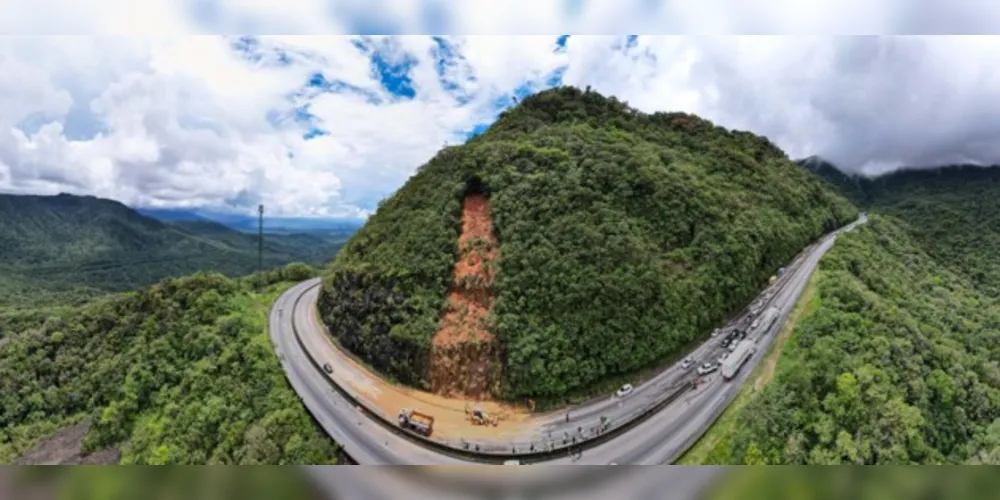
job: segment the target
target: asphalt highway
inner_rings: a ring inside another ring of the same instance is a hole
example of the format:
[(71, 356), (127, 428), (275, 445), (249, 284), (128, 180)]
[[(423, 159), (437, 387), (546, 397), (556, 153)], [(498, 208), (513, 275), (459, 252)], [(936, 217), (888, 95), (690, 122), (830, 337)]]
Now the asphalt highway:
[[(306, 406), (329, 435), (344, 447), (345, 452), (360, 464), (460, 465), (478, 462), (428, 447), (390, 425), (379, 422), (351, 403), (333, 385), (333, 378), (324, 373), (306, 351), (314, 354), (330, 344), (322, 339), (326, 333), (315, 319), (315, 303), (319, 281), (315, 279), (298, 284), (279, 297), (271, 311), (270, 330), (275, 349), (290, 383)], [(780, 330), (823, 255), (833, 244), (838, 234), (866, 221), (863, 216), (858, 221), (824, 237), (806, 249), (790, 264), (778, 282), (766, 289), (758, 299), (764, 307), (775, 306), (781, 314), (767, 330), (748, 333), (757, 343), (757, 351), (744, 365), (733, 380), (724, 381), (718, 371), (701, 378), (703, 382), (697, 388), (689, 390), (657, 412), (603, 443), (584, 448), (579, 456), (548, 459), (545, 464), (670, 464), (682, 455), (712, 424), (736, 396), (740, 387), (763, 357), (775, 335)], [(633, 417), (685, 384), (697, 378), (696, 369), (701, 362), (716, 360), (723, 352), (720, 342), (730, 329), (748, 324), (747, 310), (723, 327), (720, 335), (708, 339), (688, 355), (696, 362), (684, 370), (679, 362), (636, 387), (633, 393), (623, 398), (610, 397), (569, 409), (570, 421), (566, 423), (565, 412), (553, 413), (541, 419), (537, 434), (541, 440), (575, 434), (578, 427), (590, 428), (598, 425), (601, 416), (618, 423)], [(323, 352), (317, 359), (330, 361), (338, 376), (355, 376), (335, 353)], [(580, 478), (579, 474), (565, 472), (553, 473), (551, 468), (538, 467), (537, 476), (551, 482), (562, 476)]]

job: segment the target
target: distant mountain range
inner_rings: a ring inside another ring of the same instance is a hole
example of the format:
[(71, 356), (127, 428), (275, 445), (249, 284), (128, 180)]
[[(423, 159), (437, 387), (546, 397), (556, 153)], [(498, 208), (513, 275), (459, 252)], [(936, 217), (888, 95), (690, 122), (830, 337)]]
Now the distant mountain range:
[[(251, 274), (258, 266), (258, 243), (256, 235), (243, 232), (194, 212), (158, 211), (154, 218), (115, 201), (87, 196), (61, 194), (56, 196), (0, 195), (0, 305), (47, 302), (48, 295), (67, 293), (75, 294), (130, 290), (157, 282), (165, 277), (191, 274), (200, 271), (217, 271), (232, 276)], [(273, 231), (264, 238), (263, 265), (271, 268), (298, 261), (319, 266), (331, 259), (354, 231), (345, 226), (340, 230), (313, 230), (283, 234)], [(311, 228), (335, 227), (316, 224)]]
[[(209, 221), (216, 222), (238, 231), (256, 233), (258, 229), (258, 216), (251, 215), (227, 213), (198, 209), (186, 209), (134, 208), (139, 213), (166, 222), (189, 221)], [(265, 214), (264, 221), (264, 233), (282, 234), (308, 232), (346, 232), (353, 233), (365, 223), (365, 219), (335, 218), (283, 217), (270, 217)]]

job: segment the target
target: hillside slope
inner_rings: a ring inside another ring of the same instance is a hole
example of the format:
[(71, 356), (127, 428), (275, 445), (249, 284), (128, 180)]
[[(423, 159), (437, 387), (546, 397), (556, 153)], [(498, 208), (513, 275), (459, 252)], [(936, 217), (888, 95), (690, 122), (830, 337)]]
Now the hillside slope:
[[(844, 190), (848, 196), (858, 197), (858, 205), (868, 210), (894, 216), (919, 245), (941, 265), (967, 278), (988, 295), (1000, 296), (1000, 249), (1000, 168), (987, 168), (972, 166), (946, 166), (933, 169), (902, 171), (873, 179), (858, 179)], [(817, 173), (835, 184), (845, 185), (837, 180), (844, 176), (831, 167)]]
[[(488, 131), (460, 146), (445, 148), (381, 206), (334, 260), (320, 299), (321, 316), (343, 345), (380, 370), (406, 383), (426, 388), (438, 387), (431, 375), (456, 381), (446, 389), (477, 398), (557, 397), (592, 385), (607, 377), (632, 372), (660, 362), (746, 304), (777, 269), (822, 234), (855, 219), (856, 209), (765, 139), (746, 132), (729, 131), (694, 116), (677, 113), (641, 114), (617, 100), (570, 87), (537, 93), (503, 114)], [(464, 317), (469, 307), (447, 298), (463, 290), (492, 297), (485, 312), (463, 326), (485, 334), (459, 334), (466, 344), (434, 340), (445, 327), (443, 318)], [(468, 238), (469, 197), (484, 196), (491, 237)], [(483, 266), (483, 273), (462, 273), (465, 265)], [(443, 365), (454, 367), (443, 373), (430, 368)], [(441, 364), (439, 355), (456, 361)]]
[[(307, 279), (316, 272), (295, 264), (268, 272), (264, 278), (273, 285), (262, 295), (252, 294), (251, 278), (232, 280), (216, 273), (169, 279), (133, 293), (107, 297), (78, 308), (0, 312), (0, 463), (11, 463), (43, 437), (59, 429), (89, 422), (83, 452), (119, 447), (123, 464), (283, 463), (320, 464), (333, 460), (336, 446), (318, 427), (287, 383), (266, 331), (269, 303), (293, 282)], [(66, 454), (74, 451), (55, 449), (48, 454)]]
[[(0, 195), (0, 303), (28, 304), (46, 302), (59, 295), (88, 294), (98, 291), (124, 291), (151, 284), (167, 276), (179, 276), (201, 271), (217, 271), (233, 276), (244, 275), (257, 269), (257, 242), (255, 236), (239, 232), (213, 222), (185, 221), (166, 223), (142, 215), (116, 201), (62, 194), (57, 196), (34, 196)], [(317, 264), (329, 260), (342, 243), (344, 239), (317, 235), (269, 235), (265, 240), (264, 266), (269, 268), (295, 261)]]
[(892, 217), (871, 212), (869, 224), (841, 237), (820, 263), (819, 293), (807, 316), (799, 322), (779, 363), (776, 377), (740, 415), (734, 435), (718, 446), (712, 460), (717, 463), (761, 463), (880, 464), (988, 462), (1000, 464), (1000, 306), (995, 295), (985, 294), (965, 275), (951, 271), (952, 263), (942, 261), (925, 252), (920, 241), (909, 234), (905, 224)]

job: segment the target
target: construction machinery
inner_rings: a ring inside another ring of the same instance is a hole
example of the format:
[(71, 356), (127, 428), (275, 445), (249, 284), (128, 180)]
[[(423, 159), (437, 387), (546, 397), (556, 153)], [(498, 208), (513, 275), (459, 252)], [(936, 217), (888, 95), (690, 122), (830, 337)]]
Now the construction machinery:
[(777, 276), (773, 275), (769, 278), (768, 284), (769, 282), (769, 285), (773, 285), (775, 284), (777, 280)]
[(466, 405), (465, 411), (467, 420), (468, 420), (475, 425), (488, 425), (497, 426), (499, 422), (499, 417), (496, 415), (490, 415), (479, 407), (471, 409)]
[(412, 409), (404, 408), (400, 410), (398, 418), (400, 427), (406, 429), (416, 432), (425, 436), (430, 436), (433, 429), (434, 418), (431, 416)]

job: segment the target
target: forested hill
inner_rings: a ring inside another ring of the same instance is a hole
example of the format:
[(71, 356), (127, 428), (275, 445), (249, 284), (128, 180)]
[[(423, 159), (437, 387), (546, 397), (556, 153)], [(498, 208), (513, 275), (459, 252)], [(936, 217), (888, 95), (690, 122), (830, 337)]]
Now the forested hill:
[[(41, 303), (61, 293), (71, 295), (87, 291), (124, 291), (151, 284), (167, 276), (185, 275), (200, 271), (216, 271), (235, 276), (250, 273), (257, 268), (257, 243), (256, 236), (242, 233), (212, 222), (184, 221), (166, 223), (142, 215), (116, 201), (62, 194), (57, 196), (0, 195), (0, 303), (30, 304)], [(295, 261), (317, 264), (329, 260), (343, 242), (344, 236), (302, 235), (268, 235), (265, 239), (264, 265), (269, 268)]]
[(887, 464), (983, 462), (1000, 464), (1000, 306), (996, 296), (984, 293), (950, 263), (930, 256), (897, 219), (871, 212), (869, 223), (841, 237), (821, 262), (817, 294), (782, 351), (774, 380), (741, 412), (733, 435), (717, 444), (712, 463), (752, 463)]
[(903, 171), (873, 179), (849, 178), (828, 164), (814, 171), (855, 195), (870, 217), (870, 223), (842, 237), (821, 262), (817, 293), (780, 354), (775, 379), (739, 414), (732, 435), (716, 444), (711, 463), (956, 463), (975, 462), (1000, 464), (1000, 259), (1000, 168), (959, 166)]
[(864, 205), (867, 200), (865, 187), (866, 178), (844, 173), (833, 164), (817, 156), (812, 156), (795, 162), (822, 179), (831, 187), (857, 206)]
[[(168, 279), (132, 293), (106, 296), (78, 308), (0, 311), (0, 462), (50, 463), (83, 458), (84, 463), (116, 461), (117, 449), (124, 464), (320, 464), (332, 462), (337, 448), (308, 413), (286, 381), (266, 329), (269, 306), (279, 293), (298, 281), (313, 277), (317, 271), (299, 263), (234, 280), (215, 273)], [(263, 293), (253, 293), (259, 283), (268, 285)]]
[[(866, 209), (894, 216), (925, 250), (940, 264), (965, 277), (987, 294), (1000, 297), (1000, 246), (1000, 167), (947, 166), (933, 169), (902, 171), (873, 179), (858, 179), (850, 191), (859, 190), (861, 194), (858, 204)], [(820, 174), (833, 179), (838, 178), (839, 171)]]
[[(409, 384), (428, 387), (433, 340), (448, 306), (449, 289), (488, 293), (492, 310), (481, 322), (501, 346), (499, 396), (549, 398), (583, 390), (611, 376), (630, 373), (660, 362), (749, 302), (775, 271), (822, 234), (854, 220), (858, 210), (813, 175), (799, 167), (767, 139), (748, 132), (726, 130), (696, 116), (680, 113), (643, 114), (612, 97), (568, 87), (536, 93), (502, 115), (488, 131), (462, 145), (443, 149), (382, 205), (335, 259), (321, 295), (321, 314), (344, 345), (378, 368)], [(463, 200), (475, 193), (486, 195), (496, 243), (478, 239), (479, 256), (496, 255), (483, 281), (453, 280), (463, 223)]]

